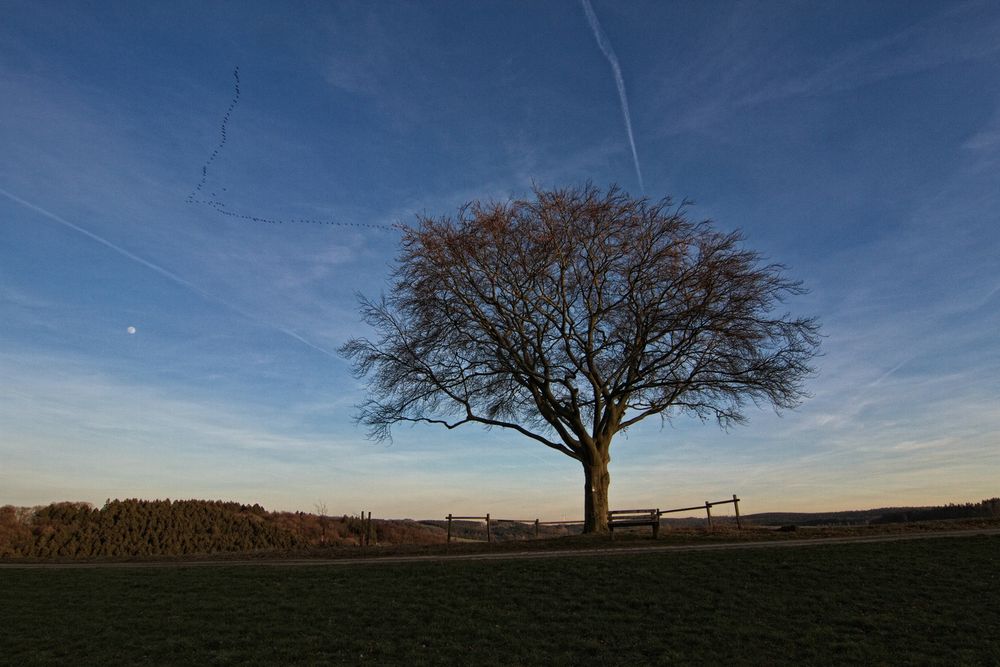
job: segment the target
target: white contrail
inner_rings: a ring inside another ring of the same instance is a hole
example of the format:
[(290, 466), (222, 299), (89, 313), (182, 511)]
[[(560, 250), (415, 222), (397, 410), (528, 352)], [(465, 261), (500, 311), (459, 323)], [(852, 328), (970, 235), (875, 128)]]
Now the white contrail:
[(222, 305), (252, 322), (280, 332), (313, 349), (335, 359), (340, 359), (337, 355), (307, 340), (292, 330), (266, 322), (223, 299), (208, 292), (170, 271), (125, 249), (92, 232), (69, 221), (64, 218), (1, 188), (0, 193), (7, 198), (87, 237), (123, 256), (154, 271), (173, 282), (184, 287), (205, 299)]
[(588, 21), (599, 47), (609, 62), (616, 82), (628, 137), (640, 189), (644, 194), (644, 185), (635, 144), (625, 86), (618, 59), (609, 41), (603, 31), (589, 0), (581, 0), (582, 5)]

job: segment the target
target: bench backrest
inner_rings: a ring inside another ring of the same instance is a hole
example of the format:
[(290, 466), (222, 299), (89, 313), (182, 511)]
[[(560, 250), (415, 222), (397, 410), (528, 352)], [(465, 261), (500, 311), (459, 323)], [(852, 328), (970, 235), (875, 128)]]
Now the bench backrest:
[(637, 509), (635, 510), (613, 510), (608, 512), (609, 521), (642, 519), (659, 520), (659, 511), (656, 509)]

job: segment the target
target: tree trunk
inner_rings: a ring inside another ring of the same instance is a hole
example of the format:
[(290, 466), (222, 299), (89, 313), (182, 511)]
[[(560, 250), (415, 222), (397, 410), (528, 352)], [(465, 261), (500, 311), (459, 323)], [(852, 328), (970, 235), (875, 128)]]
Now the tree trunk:
[(584, 533), (608, 533), (608, 491), (610, 479), (608, 471), (608, 461), (601, 458), (596, 462), (584, 463), (585, 479), (585, 512)]

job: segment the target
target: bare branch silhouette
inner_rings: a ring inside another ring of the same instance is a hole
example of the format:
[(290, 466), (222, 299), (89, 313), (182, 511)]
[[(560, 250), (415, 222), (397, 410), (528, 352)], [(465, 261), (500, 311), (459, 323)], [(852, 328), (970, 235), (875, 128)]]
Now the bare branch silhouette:
[(416, 227), (405, 227), (391, 293), (377, 301), (361, 298), (361, 316), (378, 333), (377, 339), (353, 338), (340, 351), (353, 361), (356, 376), (368, 378), (369, 397), (359, 408), (358, 419), (377, 440), (390, 437), (393, 425), (409, 422), (441, 423), (450, 429), (468, 422), (509, 429), (580, 461), (585, 471), (585, 530), (607, 530), (609, 448), (616, 433), (648, 417), (688, 414), (726, 426), (744, 422), (747, 404), (793, 408), (806, 396), (803, 385), (819, 343), (819, 324), (813, 319), (774, 313), (785, 296), (803, 293), (802, 285), (785, 277), (782, 265), (764, 263), (759, 254), (744, 248), (742, 234), (716, 232), (709, 222), (690, 222), (685, 204), (629, 198), (615, 186), (604, 192), (591, 185), (578, 189), (534, 190), (534, 199), (468, 204), (453, 218), (419, 218)]

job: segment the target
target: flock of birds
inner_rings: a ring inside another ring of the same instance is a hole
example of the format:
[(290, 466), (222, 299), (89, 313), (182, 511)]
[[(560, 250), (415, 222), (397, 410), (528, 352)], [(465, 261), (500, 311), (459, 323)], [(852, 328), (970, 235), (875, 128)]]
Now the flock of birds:
[[(221, 123), (219, 141), (201, 169), (201, 178), (192, 191), (185, 199), (186, 203), (208, 206), (222, 215), (254, 223), (282, 224), (306, 224), (375, 229), (386, 231), (395, 231), (393, 226), (369, 223), (347, 222), (325, 219), (301, 218), (278, 218), (255, 215), (234, 210), (218, 198), (217, 192), (210, 192), (206, 198), (205, 188), (208, 180), (210, 166), (220, 155), (227, 141), (227, 131), (229, 122), (240, 98), (240, 85), (239, 66), (233, 70), (234, 84), (234, 93)], [(226, 187), (220, 190), (226, 193)]]

